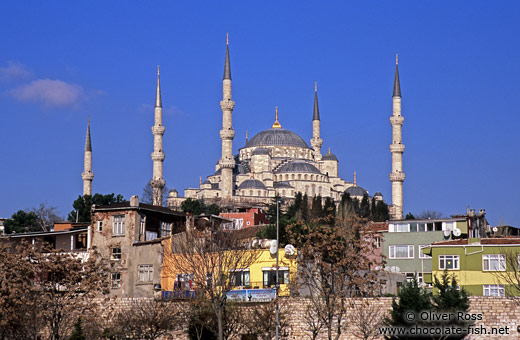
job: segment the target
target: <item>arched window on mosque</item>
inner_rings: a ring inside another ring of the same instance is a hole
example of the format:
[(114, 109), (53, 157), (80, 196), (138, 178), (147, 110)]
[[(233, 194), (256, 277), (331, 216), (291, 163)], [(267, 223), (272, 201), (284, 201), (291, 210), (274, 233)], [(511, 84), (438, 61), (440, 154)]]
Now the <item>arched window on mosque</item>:
[(250, 190), (250, 196), (253, 196), (253, 190)]

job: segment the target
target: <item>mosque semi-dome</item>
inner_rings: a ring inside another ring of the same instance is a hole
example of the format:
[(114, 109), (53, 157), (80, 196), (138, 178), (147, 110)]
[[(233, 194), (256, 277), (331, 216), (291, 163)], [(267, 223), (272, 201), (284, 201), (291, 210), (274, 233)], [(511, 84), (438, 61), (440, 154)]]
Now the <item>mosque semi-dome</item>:
[(253, 151), (252, 156), (257, 155), (270, 155), (269, 150), (266, 150), (268, 149), (262, 147), (258, 147)]
[(310, 148), (307, 144), (300, 136), (293, 132), (282, 128), (272, 128), (260, 132), (247, 141), (245, 148), (260, 146), (291, 146), (305, 148)]
[(321, 172), (313, 165), (309, 163), (302, 161), (292, 161), (283, 165), (275, 172), (280, 173), (312, 173), (321, 174)]
[(322, 160), (327, 161), (325, 160), (330, 161), (338, 161), (337, 156), (333, 154), (329, 152), (330, 153), (325, 154), (322, 156)]
[(255, 179), (247, 179), (240, 184), (238, 188), (239, 190), (242, 189), (261, 189), (265, 190), (266, 188), (264, 184), (260, 181)]

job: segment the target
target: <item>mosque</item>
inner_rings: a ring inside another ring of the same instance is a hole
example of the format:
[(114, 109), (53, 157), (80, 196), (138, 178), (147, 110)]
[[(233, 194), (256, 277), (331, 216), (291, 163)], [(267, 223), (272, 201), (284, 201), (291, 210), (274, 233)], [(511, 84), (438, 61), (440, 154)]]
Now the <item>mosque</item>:
[[(332, 152), (322, 153), (321, 149), (323, 142), (320, 133), (320, 117), (317, 88), (315, 83), (314, 104), (312, 122), (312, 137), (309, 144), (295, 132), (283, 128), (278, 119), (278, 109), (275, 110), (275, 120), (271, 128), (261, 131), (246, 141), (245, 145), (239, 149), (238, 154), (233, 155), (233, 141), (235, 134), (232, 125), (232, 114), (235, 104), (232, 98), (232, 83), (228, 38), (227, 42), (223, 80), (223, 96), (220, 106), (222, 110), (222, 127), (220, 134), (222, 153), (215, 167), (215, 172), (208, 175), (205, 181), (199, 180), (199, 187), (186, 189), (182, 198), (174, 188), (168, 194), (168, 207), (177, 207), (187, 198), (199, 199), (229, 207), (253, 205), (268, 205), (276, 195), (291, 201), (299, 191), (311, 197), (318, 196), (339, 201), (345, 191), (352, 197), (361, 198), (369, 192), (357, 185), (355, 173), (353, 183), (340, 178), (338, 170), (338, 159)], [(390, 213), (392, 219), (402, 219), (402, 187), (405, 176), (402, 170), (402, 155), (405, 147), (401, 142), (401, 130), (404, 119), (401, 115), (401, 97), (397, 59), (396, 64), (393, 95), (393, 113), (390, 119), (393, 133), (393, 140), (390, 149), (392, 156), (392, 170), (390, 174), (390, 180), (392, 184), (392, 203)], [(152, 129), (154, 137), (154, 150), (151, 155), (153, 163), (153, 176), (150, 183), (153, 189), (154, 205), (162, 205), (162, 193), (165, 183), (162, 170), (165, 156), (161, 142), (166, 128), (162, 124), (162, 106), (159, 73), (158, 69), (155, 110), (155, 123)], [(88, 144), (85, 149), (84, 192), (90, 192), (93, 175), (91, 163), (90, 129), (87, 133)], [(380, 193), (376, 193), (370, 198), (378, 200), (384, 199)]]

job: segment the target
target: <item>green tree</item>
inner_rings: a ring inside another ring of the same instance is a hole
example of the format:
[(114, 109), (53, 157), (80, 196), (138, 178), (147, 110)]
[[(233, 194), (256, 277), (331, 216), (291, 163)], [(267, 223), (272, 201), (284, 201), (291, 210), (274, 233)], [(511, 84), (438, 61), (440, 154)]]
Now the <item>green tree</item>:
[(38, 217), (35, 213), (31, 211), (27, 212), (23, 210), (20, 210), (13, 214), (11, 218), (5, 221), (5, 231), (8, 235), (14, 232), (19, 233), (26, 232), (41, 231), (39, 222)]
[(190, 213), (194, 215), (199, 215), (203, 213), (205, 208), (203, 202), (199, 200), (190, 198), (185, 199), (181, 204), (181, 208), (184, 213)]
[(411, 220), (415, 219), (415, 216), (410, 212), (406, 214), (405, 219), (406, 220)]
[[(431, 294), (421, 287), (415, 277), (413, 280), (406, 282), (399, 292), (397, 301), (394, 297), (392, 304), (392, 308), (390, 312), (390, 317), (385, 320), (385, 322), (388, 326), (399, 327), (405, 327), (410, 326), (411, 319), (409, 318), (412, 312), (414, 316), (418, 316), (420, 312), (427, 311), (432, 309)], [(394, 340), (397, 339), (415, 339), (417, 336), (405, 335), (394, 336), (385, 336), (385, 338)]]
[(333, 218), (336, 214), (336, 206), (333, 199), (329, 197), (327, 197), (324, 204), (323, 211), (325, 217), (329, 216), (333, 216)]
[[(256, 236), (263, 239), (276, 239), (276, 218), (277, 214), (276, 209), (277, 209), (276, 202), (281, 197), (276, 196), (268, 207), (267, 214), (269, 217), (270, 224), (265, 226), (257, 232)], [(288, 213), (286, 213), (282, 210), (280, 204), (279, 215), (279, 237), (280, 245), (282, 246), (290, 242), (289, 241), (287, 231), (288, 227), (297, 220)], [(294, 211), (294, 204), (288, 209)], [(300, 195), (301, 198), (301, 192)]]
[(211, 204), (205, 208), (205, 212), (208, 214), (213, 215), (219, 215), (221, 211), (221, 209), (217, 204), (213, 203), (214, 204)]
[(297, 192), (299, 193), (296, 193), (294, 202), (290, 205), (287, 211), (287, 213), (290, 217), (295, 218), (296, 218), (298, 212), (302, 209), (303, 203), (303, 196), (301, 192)]
[(71, 211), (68, 216), (68, 220), (71, 222), (91, 222), (91, 208), (94, 203), (97, 206), (110, 205), (110, 204), (123, 202), (125, 200), (121, 194), (116, 195), (113, 193), (104, 195), (97, 193), (92, 196), (90, 195), (79, 196), (73, 203), (73, 208), (75, 209)]
[(314, 196), (312, 200), (312, 203), (310, 215), (311, 219), (319, 218), (322, 217), (323, 213), (322, 204), (322, 198), (319, 194), (318, 196)]
[(369, 199), (367, 194), (364, 194), (362, 199), (360, 203), (359, 210), (359, 217), (366, 219), (368, 219), (370, 216), (370, 206)]
[[(372, 220), (376, 222), (383, 222), (389, 220), (389, 210), (387, 204), (382, 201), (378, 201), (375, 205), (375, 209), (372, 213)], [(374, 198), (373, 201), (375, 201)]]
[(74, 329), (69, 339), (70, 340), (86, 340), (86, 338), (83, 333), (82, 322), (81, 316), (80, 318), (79, 316), (75, 324), (74, 325)]

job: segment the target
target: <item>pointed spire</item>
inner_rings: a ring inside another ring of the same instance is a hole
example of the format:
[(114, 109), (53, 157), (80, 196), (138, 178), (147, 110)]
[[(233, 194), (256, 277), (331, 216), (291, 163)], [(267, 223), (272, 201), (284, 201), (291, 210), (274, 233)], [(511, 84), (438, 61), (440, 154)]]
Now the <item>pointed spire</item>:
[(229, 34), (227, 34), (227, 44), (226, 48), (225, 65), (223, 78), (224, 80), (227, 79), (231, 80), (230, 58), (229, 55)]
[(160, 73), (159, 64), (157, 67), (157, 82), (156, 97), (156, 101), (155, 106), (158, 107), (162, 107), (161, 93), (160, 86)]
[(89, 151), (92, 152), (91, 140), (90, 127), (90, 119), (88, 115), (87, 135), (86, 133), (86, 136), (85, 151)]
[(330, 154), (331, 153), (330, 148), (329, 146), (328, 150), (328, 154)]
[(395, 74), (393, 92), (393, 97), (401, 97), (401, 93), (399, 77), (398, 66), (398, 54), (396, 54), (396, 63)]
[(281, 128), (281, 124), (278, 121), (278, 107), (275, 107), (275, 121), (273, 125), (272, 124), (272, 128)]
[(356, 172), (354, 172), (354, 186), (357, 186), (357, 181)]
[(248, 140), (248, 130), (246, 130), (246, 137), (245, 135), (246, 139), (246, 144)]
[(317, 94), (317, 82), (315, 82), (315, 90), (314, 107), (313, 116), (313, 120), (320, 120), (319, 113), (318, 99)]

